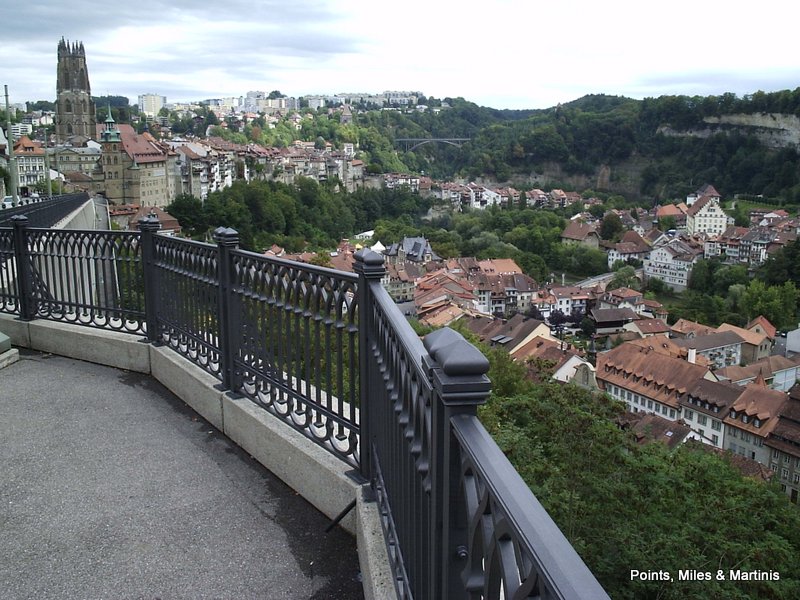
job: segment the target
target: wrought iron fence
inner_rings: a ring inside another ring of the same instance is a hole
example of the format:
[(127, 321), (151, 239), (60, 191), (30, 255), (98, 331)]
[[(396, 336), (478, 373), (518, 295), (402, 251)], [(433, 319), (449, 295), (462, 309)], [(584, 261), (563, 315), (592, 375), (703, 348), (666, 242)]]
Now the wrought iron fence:
[(453, 330), (442, 329), (420, 341), (380, 283), (385, 271), (382, 257), (366, 249), (356, 254), (353, 274), (266, 257), (238, 249), (238, 233), (227, 228), (215, 231), (216, 246), (156, 235), (160, 225), (154, 216), (142, 219), (139, 232), (60, 231), (28, 228), (24, 217), (17, 216), (12, 229), (0, 227), (0, 309), (25, 319), (46, 318), (146, 335), (151, 342), (165, 344), (220, 379), (222, 387), (245, 395), (360, 471), (369, 484), (380, 509), (399, 597), (437, 600), (441, 598), (607, 598), (601, 587), (480, 423), (476, 411), (490, 391), (487, 359)]
[(144, 334), (145, 307), (142, 291), (144, 276), (139, 255), (139, 234), (134, 232), (39, 229), (28, 228), (27, 216), (17, 215), (12, 218), (13, 229), (0, 229), (0, 257), (13, 255), (14, 261), (5, 261), (4, 275), (0, 276), (3, 289), (0, 311), (18, 314), (24, 319), (41, 318), (137, 334)]
[(0, 226), (10, 226), (12, 217), (22, 215), (27, 217), (29, 227), (51, 227), (90, 200), (89, 196), (86, 192), (62, 195), (56, 197), (26, 198), (21, 199), (18, 207), (0, 208)]

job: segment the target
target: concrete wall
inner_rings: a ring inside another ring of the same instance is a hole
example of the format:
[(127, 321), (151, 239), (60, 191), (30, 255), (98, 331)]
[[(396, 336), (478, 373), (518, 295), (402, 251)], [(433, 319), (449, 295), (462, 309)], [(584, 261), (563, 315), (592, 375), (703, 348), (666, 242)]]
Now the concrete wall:
[(332, 520), (355, 499), (356, 507), (339, 524), (357, 538), (365, 595), (367, 600), (397, 598), (381, 526), (379, 512), (375, 504), (364, 500), (364, 488), (348, 475), (352, 468), (246, 398), (235, 396), (219, 389), (219, 381), (169, 348), (155, 346), (134, 335), (41, 320), (23, 322), (10, 315), (0, 315), (0, 330), (12, 339), (12, 345), (151, 375)]

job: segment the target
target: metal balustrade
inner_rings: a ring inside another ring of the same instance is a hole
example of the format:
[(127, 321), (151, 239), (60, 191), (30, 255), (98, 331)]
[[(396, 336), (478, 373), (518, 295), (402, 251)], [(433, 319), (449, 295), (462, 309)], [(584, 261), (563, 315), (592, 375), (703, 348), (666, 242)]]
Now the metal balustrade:
[(385, 272), (382, 257), (366, 249), (356, 253), (355, 275), (238, 250), (238, 233), (222, 227), (215, 232), (215, 245), (157, 235), (160, 225), (154, 216), (143, 219), (140, 232), (64, 231), (30, 228), (24, 215), (15, 215), (12, 228), (0, 228), (0, 310), (25, 320), (44, 318), (146, 336), (150, 342), (168, 346), (219, 379), (223, 388), (245, 396), (352, 466), (369, 482), (369, 489), (379, 507), (397, 591), (402, 599), (478, 598), (605, 599), (605, 592), (478, 420), (477, 408), (490, 393), (487, 359), (457, 333), (445, 327), (420, 341), (379, 282)]
[(29, 227), (51, 227), (82, 205), (89, 201), (89, 195), (84, 192), (53, 197), (29, 198), (23, 198), (16, 207), (0, 208), (0, 227), (11, 225), (12, 218), (19, 215), (26, 216)]

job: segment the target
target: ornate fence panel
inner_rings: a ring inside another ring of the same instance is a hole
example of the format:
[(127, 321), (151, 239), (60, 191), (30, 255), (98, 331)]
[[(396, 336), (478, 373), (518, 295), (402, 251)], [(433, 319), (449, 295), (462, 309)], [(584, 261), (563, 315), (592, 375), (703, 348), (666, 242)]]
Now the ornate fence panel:
[(370, 396), (368, 437), (362, 437), (362, 444), (368, 444), (372, 471), (371, 480), (379, 505), (399, 595), (403, 598), (428, 598), (436, 567), (430, 541), (433, 518), (431, 511), (431, 442), (433, 388), (422, 361), (426, 352), (420, 339), (416, 336), (387, 293), (376, 281), (370, 284), (370, 301), (366, 325), (368, 332), (368, 363), (366, 383)]
[(208, 244), (159, 235), (152, 235), (153, 253), (152, 264), (148, 264), (147, 295), (153, 299), (152, 319), (148, 319), (148, 325), (156, 330), (148, 334), (151, 340), (164, 343), (214, 376), (221, 378), (219, 294), (218, 248)]
[(359, 389), (357, 275), (236, 250), (231, 252), (232, 265), (229, 298), (230, 329), (236, 337), (231, 340), (234, 388), (352, 465), (358, 467)]
[(16, 262), (14, 259), (14, 236), (12, 228), (0, 228), (0, 312), (15, 314), (19, 312), (19, 301), (17, 287), (17, 273)]
[(466, 594), (458, 596), (478, 599), (489, 598), (588, 599), (608, 599), (606, 593), (483, 426), (475, 415), (461, 414), (452, 416), (451, 425), (455, 440), (453, 453), (456, 468), (451, 483), (451, 500), (459, 509), (461, 523), (457, 528), (466, 527), (466, 542), (461, 549), (467, 567), (461, 571), (461, 583)]
[(31, 230), (28, 237), (32, 271), (32, 289), (37, 317), (133, 333), (143, 333), (144, 311), (144, 300), (142, 296), (142, 271), (137, 234), (129, 232), (50, 230)]
[(20, 295), (20, 308), (17, 312), (24, 318), (40, 318), (130, 333), (143, 333), (145, 310), (142, 288), (143, 272), (139, 254), (138, 234), (130, 232), (36, 229), (28, 229), (25, 217), (14, 217), (14, 239), (19, 246), (14, 275)]

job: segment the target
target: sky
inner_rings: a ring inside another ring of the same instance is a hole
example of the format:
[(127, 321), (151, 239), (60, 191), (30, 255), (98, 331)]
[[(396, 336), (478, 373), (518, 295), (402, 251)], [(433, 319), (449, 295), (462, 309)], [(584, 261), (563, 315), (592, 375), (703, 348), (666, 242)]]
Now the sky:
[(441, 98), (459, 96), (483, 106), (518, 109), (548, 108), (593, 93), (640, 98), (664, 95), (718, 95), (729, 91), (741, 96), (759, 91), (771, 92), (800, 87), (800, 69), (795, 42), (800, 3), (771, 0), (741, 6), (701, 0), (652, 3), (624, 0), (557, 0), (498, 0), (470, 3), (447, 0), (404, 0), (400, 2), (341, 0), (139, 0), (135, 2), (98, 2), (94, 0), (0, 0), (4, 28), (0, 41), (0, 83), (8, 86), (11, 103), (55, 99), (57, 46), (60, 39), (84, 42), (93, 96), (126, 95), (134, 105), (141, 93), (156, 93), (173, 102), (245, 95), (249, 91), (279, 91), (288, 96), (404, 90)]

